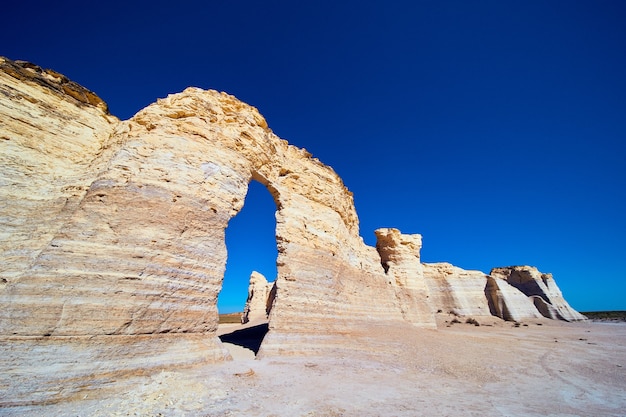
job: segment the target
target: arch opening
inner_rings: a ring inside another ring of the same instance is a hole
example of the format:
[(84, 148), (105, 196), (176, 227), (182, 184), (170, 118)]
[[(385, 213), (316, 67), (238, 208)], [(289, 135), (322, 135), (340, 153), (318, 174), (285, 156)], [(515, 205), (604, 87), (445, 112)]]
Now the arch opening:
[[(268, 316), (267, 299), (263, 300), (266, 281), (270, 283), (266, 290), (266, 298), (277, 291), (271, 285), (277, 277), (277, 259), (278, 253), (276, 237), (276, 217), (277, 205), (273, 196), (267, 186), (253, 178), (249, 184), (247, 194), (241, 211), (229, 221), (225, 234), (227, 253), (227, 263), (221, 290), (218, 296), (217, 306), (220, 314), (220, 327), (218, 331), (221, 340), (230, 351), (233, 357), (253, 357), (258, 353), (262, 340), (268, 329)], [(252, 296), (257, 297), (253, 301), (247, 300)], [(242, 320), (245, 311), (247, 320)]]

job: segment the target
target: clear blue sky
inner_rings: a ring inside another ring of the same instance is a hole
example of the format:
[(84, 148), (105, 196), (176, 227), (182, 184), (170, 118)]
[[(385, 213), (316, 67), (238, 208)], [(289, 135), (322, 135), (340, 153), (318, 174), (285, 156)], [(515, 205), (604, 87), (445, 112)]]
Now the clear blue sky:
[[(626, 1), (313, 1), (204, 1), (98, 2), (34, 1), (3, 4), (0, 31), (0, 56), (28, 60), (60, 72), (99, 94), (109, 104), (111, 112), (124, 120), (158, 98), (194, 85), (228, 92), (260, 109), (274, 132), (333, 167), (354, 194), (363, 237), (368, 244), (375, 245), (373, 230), (380, 227), (397, 227), (404, 232), (423, 234), (423, 262), (447, 261), (464, 268), (487, 271), (496, 266), (529, 264), (554, 274), (566, 298), (580, 311), (626, 309)], [(257, 269), (272, 278), (275, 273), (274, 209), (268, 191), (254, 186), (241, 214), (229, 225), (227, 241), (230, 256), (221, 311), (242, 309), (250, 270)]]

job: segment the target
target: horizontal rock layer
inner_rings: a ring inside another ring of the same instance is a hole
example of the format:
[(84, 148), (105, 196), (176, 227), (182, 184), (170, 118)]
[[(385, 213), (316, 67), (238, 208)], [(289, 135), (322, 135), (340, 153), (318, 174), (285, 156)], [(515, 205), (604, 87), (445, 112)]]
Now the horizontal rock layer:
[[(119, 122), (115, 117), (107, 115), (105, 104), (94, 106), (65, 93), (68, 85), (72, 85), (72, 90), (96, 96), (73, 83), (64, 82), (65, 78), (54, 72), (42, 70), (36, 66), (27, 64), (21, 65), (0, 57), (0, 167), (0, 248), (2, 255), (0, 274), (6, 282), (10, 283), (32, 266), (39, 254), (45, 249), (85, 196), (98, 171), (104, 167), (115, 148), (113, 133)], [(93, 98), (94, 103), (103, 103), (99, 99)]]

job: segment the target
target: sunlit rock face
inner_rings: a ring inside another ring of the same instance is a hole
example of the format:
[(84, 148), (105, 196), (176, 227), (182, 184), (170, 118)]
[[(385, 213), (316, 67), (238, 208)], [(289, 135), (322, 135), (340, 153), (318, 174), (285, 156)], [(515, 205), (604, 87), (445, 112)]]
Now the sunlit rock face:
[(423, 268), (420, 259), (420, 252), (422, 244), (421, 235), (417, 234), (409, 235), (401, 233), (398, 229), (388, 228), (382, 228), (375, 231), (377, 239), (376, 247), (379, 254), (383, 268), (393, 284), (402, 314), (405, 320), (419, 327), (436, 328), (435, 318), (433, 312), (433, 306), (429, 289), (425, 282)]
[(242, 324), (267, 319), (272, 307), (275, 298), (276, 290), (275, 282), (268, 282), (264, 275), (256, 271), (252, 271), (249, 281), (248, 295), (241, 320)]
[(491, 276), (505, 280), (512, 286), (516, 288), (529, 297), (539, 312), (544, 316), (548, 318), (572, 321), (586, 320), (587, 318), (572, 308), (563, 297), (561, 291), (553, 278), (552, 274), (541, 273), (537, 268), (529, 266), (510, 266), (512, 267), (493, 268), (490, 274)]
[(424, 263), (424, 276), (432, 301), (435, 311), (454, 314), (460, 316), (490, 316), (491, 314), (488, 302), (484, 292), (487, 282), (487, 277), (483, 272), (477, 271), (465, 270), (447, 263)]
[[(268, 332), (258, 355), (263, 356), (314, 354), (355, 350), (379, 351), (385, 347), (351, 343), (351, 335), (365, 335), (374, 328), (384, 331), (386, 322), (406, 320), (418, 327), (434, 327), (433, 312), (443, 307), (467, 315), (490, 314), (486, 275), (443, 264), (420, 265), (421, 237), (389, 229), (379, 229), (377, 248), (369, 247), (362, 241), (352, 195), (334, 171), (307, 153), (274, 135), (258, 111), (227, 94), (193, 88), (157, 101), (123, 122), (108, 114), (105, 104), (94, 94), (53, 71), (0, 58), (0, 236), (0, 343), (7, 354), (0, 357), (0, 368), (19, 371), (0, 373), (0, 386), (19, 386), (11, 395), (12, 404), (56, 401), (76, 395), (84, 389), (100, 390), (111, 379), (155, 370), (224, 360), (229, 357), (216, 335), (218, 323), (217, 297), (221, 289), (227, 255), (224, 232), (231, 218), (241, 210), (250, 180), (255, 179), (267, 187), (276, 202), (277, 279)], [(554, 317), (567, 317), (552, 284), (528, 301)], [(63, 390), (51, 389), (66, 380)]]
[[(162, 356), (158, 347), (202, 336), (202, 351), (197, 352), (196, 360), (222, 360), (226, 355), (215, 333), (218, 321), (216, 301), (222, 282), (226, 257), (224, 231), (230, 219), (241, 209), (251, 178), (267, 186), (277, 205), (278, 276), (276, 297), (271, 315), (270, 331), (263, 345), (263, 354), (282, 353), (294, 354), (346, 345), (345, 333), (372, 322), (402, 319), (395, 292), (383, 270), (376, 250), (362, 243), (352, 195), (332, 169), (273, 134), (257, 110), (224, 93), (191, 88), (150, 105), (129, 120), (121, 122), (108, 114), (101, 100), (55, 73), (3, 59), (0, 82), (2, 206), (0, 212), (5, 223), (1, 251), (0, 336), (38, 337), (70, 343), (73, 337), (124, 341), (123, 355), (153, 355), (143, 361), (143, 368), (177, 364), (179, 356)], [(152, 337), (155, 349), (132, 352), (133, 336)], [(189, 350), (183, 362), (191, 363), (194, 352)]]
[(434, 264), (423, 264), (424, 278), (429, 290), (432, 306), (435, 311), (462, 316), (478, 317), (483, 316), (495, 316), (508, 321), (520, 321), (544, 317), (569, 321), (585, 320), (586, 318), (571, 308), (564, 299), (551, 274), (543, 274), (533, 267), (526, 266), (493, 268), (489, 276), (479, 271), (467, 271), (447, 263), (436, 263)]
[(112, 134), (119, 121), (108, 113), (105, 104), (92, 93), (52, 71), (44, 71), (33, 64), (14, 62), (0, 57), (0, 216), (2, 223), (0, 230), (0, 248), (2, 255), (0, 271), (4, 284), (10, 284), (35, 262), (37, 258), (59, 231), (84, 197), (97, 172), (102, 169), (114, 151), (115, 145)]

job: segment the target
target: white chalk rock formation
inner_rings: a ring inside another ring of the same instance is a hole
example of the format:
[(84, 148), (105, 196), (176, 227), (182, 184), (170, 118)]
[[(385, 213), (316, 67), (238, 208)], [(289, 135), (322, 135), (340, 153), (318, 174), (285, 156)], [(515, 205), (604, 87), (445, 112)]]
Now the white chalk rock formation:
[(552, 274), (541, 273), (537, 268), (529, 266), (512, 266), (491, 269), (491, 276), (505, 280), (512, 286), (516, 288), (529, 297), (538, 311), (544, 316), (549, 318), (570, 321), (586, 320), (586, 317), (575, 310), (569, 305), (562, 295), (561, 291), (553, 278)]
[(490, 309), (492, 315), (502, 318), (503, 320), (519, 322), (526, 319), (538, 318), (542, 317), (532, 301), (524, 294), (516, 288), (512, 286), (504, 279), (497, 277), (488, 276), (485, 292)]
[(490, 309), (485, 293), (485, 289), (487, 282), (487, 276), (483, 272), (477, 271), (465, 270), (447, 263), (424, 263), (424, 277), (430, 293), (434, 310), (439, 312), (450, 313), (461, 316), (491, 316)]
[(33, 64), (17, 63), (0, 57), (0, 216), (2, 223), (0, 230), (0, 275), (4, 284), (9, 285), (34, 263), (71, 215), (85, 195), (97, 172), (103, 169), (115, 146), (112, 134), (120, 120), (108, 114), (106, 105), (93, 93), (53, 71), (45, 71)]
[[(479, 271), (468, 271), (447, 263), (437, 263), (433, 264), (424, 264), (424, 277), (429, 289), (435, 311), (463, 316), (477, 317), (484, 316), (496, 316), (508, 321), (518, 321), (549, 316), (545, 314), (541, 314), (538, 305), (542, 303), (529, 297), (517, 287), (513, 285), (497, 273), (492, 276)], [(494, 271), (506, 270), (510, 268), (495, 268)]]
[(421, 235), (417, 234), (410, 235), (401, 233), (398, 229), (388, 228), (382, 228), (375, 231), (377, 239), (376, 247), (380, 256), (382, 265), (391, 282), (395, 285), (395, 290), (404, 319), (411, 323), (420, 327), (431, 328), (436, 328), (436, 324), (429, 289), (424, 279), (423, 267), (420, 261), (420, 252), (422, 244)]
[(242, 316), (242, 324), (248, 323), (248, 322), (267, 319), (272, 308), (276, 292), (276, 287), (275, 282), (268, 282), (264, 275), (256, 271), (253, 271), (250, 276), (247, 299)]
[[(250, 180), (256, 180), (268, 188), (276, 204), (276, 237), (278, 249), (276, 290), (267, 333), (259, 355), (299, 354), (378, 349), (365, 343), (352, 343), (350, 335), (385, 327), (389, 322), (407, 320), (418, 326), (433, 327), (432, 309), (441, 308), (463, 315), (486, 315), (490, 312), (485, 290), (488, 277), (476, 271), (465, 271), (447, 264), (424, 265), (423, 281), (419, 257), (421, 238), (390, 229), (379, 231), (378, 250), (363, 243), (352, 196), (336, 173), (306, 152), (275, 136), (257, 110), (227, 94), (193, 88), (157, 101), (123, 122), (108, 114), (104, 103), (96, 95), (55, 72), (26, 63), (0, 59), (0, 344), (10, 354), (0, 356), (0, 369), (18, 372), (0, 372), (0, 386), (17, 386), (1, 405), (52, 402), (81, 395), (84, 389), (99, 391), (112, 379), (163, 369), (225, 360), (229, 355), (215, 335), (218, 324), (217, 302), (226, 264), (224, 229), (242, 207)], [(541, 292), (530, 291), (521, 279), (518, 284), (547, 315), (569, 319), (577, 317), (551, 283), (542, 279)]]
[[(403, 319), (394, 288), (383, 271), (376, 249), (362, 243), (352, 196), (332, 169), (273, 134), (258, 111), (227, 94), (192, 88), (158, 101), (123, 123), (106, 113), (106, 107), (95, 95), (54, 72), (4, 59), (0, 60), (0, 163), (2, 234), (0, 245), (0, 338), (25, 338), (10, 363), (0, 363), (2, 369), (42, 369), (42, 375), (31, 379), (40, 385), (53, 384), (60, 378), (76, 381), (76, 386), (90, 386), (104, 374), (111, 376), (224, 360), (228, 355), (216, 335), (218, 320), (216, 301), (221, 288), (226, 258), (224, 230), (243, 205), (249, 182), (254, 178), (267, 187), (276, 202), (278, 258), (277, 293), (268, 332), (261, 349), (261, 355), (316, 353), (331, 349), (363, 349), (345, 336), (365, 327)], [(68, 388), (62, 392), (42, 394), (41, 401), (54, 401), (74, 393)], [(47, 372), (40, 362), (50, 361), (64, 372)], [(80, 355), (90, 366), (72, 366), (72, 360)], [(11, 375), (5, 373), (0, 385), (11, 385)], [(34, 351), (61, 355), (43, 358)], [(11, 401), (34, 401), (16, 395)]]

